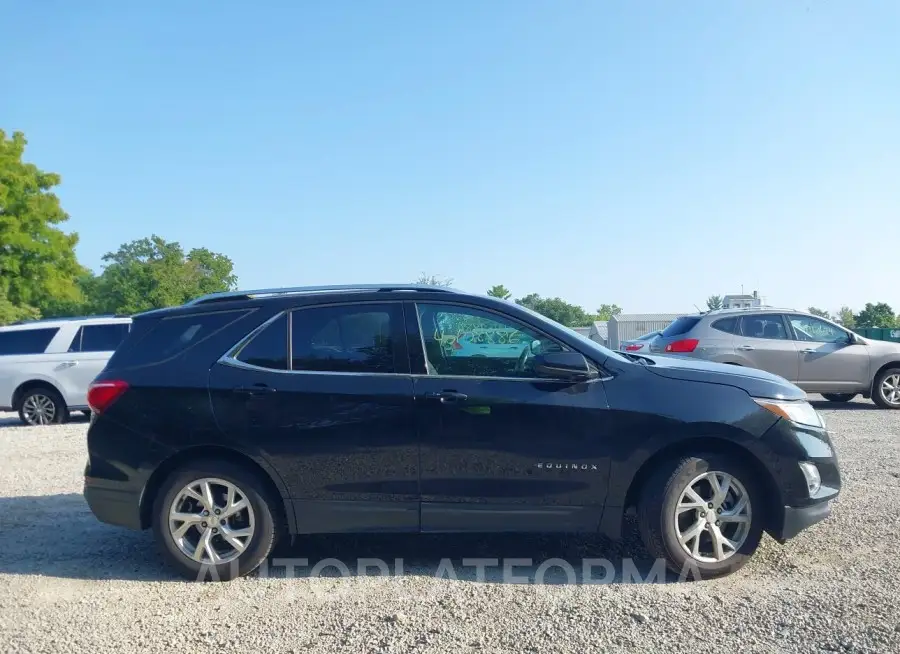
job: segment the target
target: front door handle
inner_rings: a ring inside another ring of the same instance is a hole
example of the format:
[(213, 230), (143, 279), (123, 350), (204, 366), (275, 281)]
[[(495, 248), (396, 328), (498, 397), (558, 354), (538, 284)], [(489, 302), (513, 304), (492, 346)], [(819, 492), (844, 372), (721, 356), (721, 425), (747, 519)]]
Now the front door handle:
[(802, 353), (807, 354), (813, 354), (817, 351), (813, 348), (806, 348), (799, 351)]
[(237, 387), (233, 389), (233, 392), (242, 394), (251, 395), (251, 396), (275, 393), (277, 389), (263, 384), (257, 384), (259, 385)]
[(753, 351), (754, 347), (750, 345), (741, 345), (743, 346), (739, 346), (735, 349), (742, 351)]
[(459, 403), (465, 401), (468, 397), (466, 394), (450, 390), (443, 390), (445, 391), (426, 393), (425, 396), (428, 399), (438, 400), (444, 404), (450, 404)]

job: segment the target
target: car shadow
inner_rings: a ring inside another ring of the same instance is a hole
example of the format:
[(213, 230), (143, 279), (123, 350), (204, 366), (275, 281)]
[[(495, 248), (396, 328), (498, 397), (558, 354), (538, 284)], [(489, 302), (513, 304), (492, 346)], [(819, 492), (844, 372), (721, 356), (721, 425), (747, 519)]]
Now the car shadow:
[[(664, 583), (681, 581), (679, 576), (666, 570), (662, 560), (652, 561), (637, 538), (635, 524), (629, 522), (622, 542), (613, 542), (599, 536), (567, 534), (451, 534), (314, 535), (286, 538), (254, 575), (266, 578), (364, 577), (381, 576), (423, 576), (479, 583), (524, 583), (554, 585), (602, 583)], [(31, 575), (74, 579), (159, 581), (184, 582), (165, 562), (149, 532), (137, 532), (100, 523), (91, 513), (81, 493), (0, 498), (0, 574)]]
[[(22, 422), (17, 413), (0, 413), (0, 428), (13, 427), (32, 428), (36, 429), (39, 427), (33, 427)], [(68, 423), (75, 424), (88, 424), (90, 420), (89, 416), (85, 415), (80, 411), (73, 411), (70, 416)], [(49, 425), (50, 427), (59, 425)]]
[(810, 400), (810, 404), (817, 410), (844, 411), (881, 411), (879, 407), (869, 400), (859, 400), (847, 402), (833, 402), (825, 400)]

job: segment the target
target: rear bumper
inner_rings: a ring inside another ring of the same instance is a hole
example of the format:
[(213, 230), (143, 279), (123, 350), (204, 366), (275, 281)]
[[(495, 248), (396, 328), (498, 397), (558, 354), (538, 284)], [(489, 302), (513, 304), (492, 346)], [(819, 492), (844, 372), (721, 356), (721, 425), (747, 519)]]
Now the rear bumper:
[(142, 529), (140, 515), (140, 493), (114, 482), (85, 477), (84, 496), (92, 512), (98, 520), (105, 523), (137, 530)]

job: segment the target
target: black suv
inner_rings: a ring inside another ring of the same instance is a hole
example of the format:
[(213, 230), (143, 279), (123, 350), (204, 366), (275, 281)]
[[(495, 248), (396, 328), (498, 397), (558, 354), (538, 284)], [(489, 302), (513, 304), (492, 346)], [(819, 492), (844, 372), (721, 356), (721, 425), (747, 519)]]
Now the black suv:
[(518, 305), (488, 297), (417, 285), (367, 285), (235, 292), (204, 296), (185, 305), (135, 316), (131, 332), (91, 388), (85, 497), (101, 521), (136, 529), (152, 528), (166, 556), (186, 577), (228, 579), (253, 571), (269, 554), (278, 535), (330, 532), (591, 532), (620, 537), (626, 508), (636, 507), (641, 535), (652, 557), (663, 557), (674, 571), (698, 578), (732, 573), (754, 553), (765, 530), (781, 543), (828, 515), (841, 484), (835, 452), (820, 415), (807, 403), (803, 392), (783, 379), (762, 371), (672, 357), (651, 357), (617, 353)]

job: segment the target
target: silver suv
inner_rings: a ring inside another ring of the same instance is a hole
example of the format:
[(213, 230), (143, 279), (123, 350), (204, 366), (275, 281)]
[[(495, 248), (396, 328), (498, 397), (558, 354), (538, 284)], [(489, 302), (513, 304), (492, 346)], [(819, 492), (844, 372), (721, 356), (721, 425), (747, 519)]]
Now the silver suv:
[(861, 394), (872, 399), (880, 408), (900, 409), (900, 344), (865, 338), (835, 323), (801, 311), (765, 308), (720, 310), (678, 318), (650, 343), (650, 354), (677, 354), (721, 363), (758, 368), (781, 376), (808, 392), (820, 393), (829, 401), (846, 402)]
[(117, 347), (129, 332), (132, 319), (126, 317), (97, 316), (93, 317), (34, 321), (0, 327), (0, 411), (15, 410), (25, 424), (34, 425), (66, 422), (71, 411), (78, 410), (88, 412), (87, 393), (90, 383), (103, 369)]

